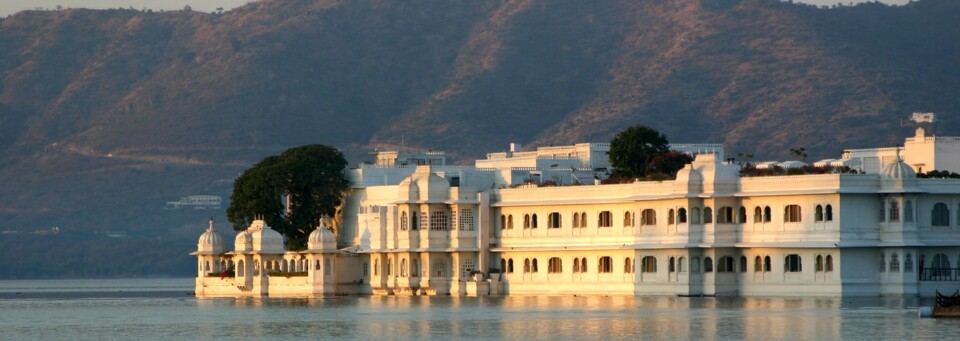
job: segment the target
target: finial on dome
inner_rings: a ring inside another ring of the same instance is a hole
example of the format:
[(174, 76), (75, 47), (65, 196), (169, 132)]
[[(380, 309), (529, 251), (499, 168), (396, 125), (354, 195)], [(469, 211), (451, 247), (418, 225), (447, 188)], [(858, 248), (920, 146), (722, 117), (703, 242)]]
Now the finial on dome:
[(213, 229), (214, 231), (214, 220), (212, 216), (209, 220), (209, 225), (208, 229), (212, 231)]
[(896, 148), (896, 160), (897, 162), (901, 162), (902, 160), (900, 153), (901, 150), (899, 144)]

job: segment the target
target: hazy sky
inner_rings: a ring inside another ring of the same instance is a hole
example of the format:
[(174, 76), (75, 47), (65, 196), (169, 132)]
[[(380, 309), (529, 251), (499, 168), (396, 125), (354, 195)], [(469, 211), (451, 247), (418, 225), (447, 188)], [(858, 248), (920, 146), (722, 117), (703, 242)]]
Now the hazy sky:
[[(52, 9), (59, 5), (66, 8), (76, 8), (80, 7), (93, 8), (115, 8), (119, 7), (126, 8), (133, 7), (137, 9), (148, 8), (156, 10), (161, 9), (169, 10), (180, 9), (189, 4), (193, 10), (208, 12), (220, 7), (228, 9), (240, 6), (248, 2), (252, 2), (256, 0), (0, 0), (0, 18), (20, 11), (40, 7)], [(847, 4), (851, 2), (858, 3), (865, 0), (847, 0), (843, 1), (833, 0), (794, 0), (798, 2), (803, 2), (821, 5), (832, 5), (838, 3)], [(905, 4), (910, 0), (881, 0), (880, 2), (891, 4)]]

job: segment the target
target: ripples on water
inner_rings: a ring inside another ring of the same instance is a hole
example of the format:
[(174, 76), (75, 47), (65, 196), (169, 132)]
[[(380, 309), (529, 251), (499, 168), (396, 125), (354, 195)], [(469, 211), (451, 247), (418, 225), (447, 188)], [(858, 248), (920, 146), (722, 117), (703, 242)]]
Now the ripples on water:
[(535, 339), (590, 340), (682, 339), (707, 340), (755, 340), (788, 339), (826, 340), (843, 339), (905, 340), (910, 339), (955, 340), (960, 333), (960, 320), (916, 318), (917, 299), (870, 298), (731, 298), (526, 296), (471, 298), (443, 297), (376, 297), (358, 296), (299, 299), (197, 299), (192, 296), (192, 279), (140, 280), (0, 281), (0, 340), (47, 340), (256, 339), (298, 339), (302, 338), (392, 340), (453, 339), (524, 340)]

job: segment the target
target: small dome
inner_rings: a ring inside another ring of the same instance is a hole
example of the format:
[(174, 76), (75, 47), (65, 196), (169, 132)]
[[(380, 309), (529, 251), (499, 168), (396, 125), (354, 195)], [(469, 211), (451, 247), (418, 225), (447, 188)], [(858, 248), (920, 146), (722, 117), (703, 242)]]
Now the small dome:
[(224, 251), (224, 244), (222, 236), (214, 230), (213, 222), (211, 219), (208, 229), (199, 237), (197, 250), (201, 252), (211, 252), (215, 254), (222, 254)]
[(418, 187), (426, 194), (426, 198), (421, 196), (421, 199), (432, 200), (446, 200), (449, 198), (450, 186), (446, 180), (435, 173), (430, 172), (424, 176), (419, 177), (417, 180)]
[(689, 164), (677, 172), (676, 179), (677, 182), (681, 182), (694, 183), (698, 184), (703, 182), (703, 176), (697, 171), (693, 169), (692, 165)]
[(235, 238), (235, 244), (234, 251), (248, 251), (252, 250), (252, 239), (248, 231), (244, 230), (244, 231), (239, 232)]
[(284, 253), (284, 247), (283, 238), (281, 234), (267, 226), (263, 220), (254, 220), (251, 225), (247, 230), (251, 237), (252, 241), (253, 250), (263, 253)]
[(332, 232), (325, 225), (321, 219), (319, 226), (308, 236), (308, 249), (313, 250), (331, 250), (336, 249), (336, 238)]
[(398, 199), (402, 201), (415, 201), (419, 200), (420, 192), (417, 182), (413, 180), (413, 177), (408, 177), (399, 184)]
[(916, 172), (910, 166), (903, 162), (900, 156), (900, 149), (897, 147), (896, 154), (896, 162), (886, 165), (881, 172), (881, 177), (887, 179), (916, 179)]

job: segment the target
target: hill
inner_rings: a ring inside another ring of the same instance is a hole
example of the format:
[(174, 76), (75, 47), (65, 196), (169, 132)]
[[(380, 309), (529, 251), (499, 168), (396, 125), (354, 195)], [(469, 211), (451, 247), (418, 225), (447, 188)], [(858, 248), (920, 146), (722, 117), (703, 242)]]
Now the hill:
[[(912, 111), (933, 111), (946, 119), (936, 127), (939, 134), (958, 134), (960, 122), (952, 119), (960, 106), (960, 1), (924, 0), (898, 7), (870, 4), (826, 9), (771, 0), (600, 1), (594, 2), (532, 0), (451, 2), (434, 0), (396, 1), (264, 0), (224, 13), (72, 10), (23, 12), (0, 20), (0, 223), (0, 230), (32, 231), (56, 226), (95, 239), (94, 231), (127, 231), (132, 237), (104, 245), (133, 243), (140, 238), (195, 238), (212, 212), (222, 222), (223, 212), (162, 210), (164, 202), (195, 194), (229, 195), (233, 177), (259, 159), (294, 146), (319, 142), (344, 148), (355, 164), (374, 148), (396, 146), (443, 149), (459, 160), (469, 160), (517, 141), (533, 146), (607, 140), (626, 126), (642, 122), (664, 132), (671, 141), (725, 143), (729, 155), (747, 151), (761, 158), (786, 159), (790, 147), (805, 146), (813, 159), (836, 156), (842, 148), (896, 144), (910, 131), (899, 124)], [(0, 236), (0, 250), (18, 242), (8, 236)]]

